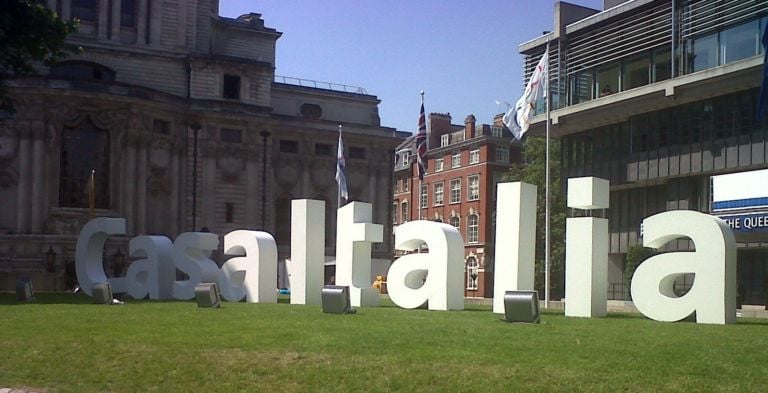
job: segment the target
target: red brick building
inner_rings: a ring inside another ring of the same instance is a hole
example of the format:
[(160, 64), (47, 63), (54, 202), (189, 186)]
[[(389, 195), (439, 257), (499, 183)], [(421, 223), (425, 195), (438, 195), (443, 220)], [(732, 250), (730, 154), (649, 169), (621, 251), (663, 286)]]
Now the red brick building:
[(477, 125), (474, 115), (467, 116), (463, 125), (452, 125), (450, 114), (431, 113), (429, 117), (428, 126), (427, 172), (422, 183), (420, 192), (416, 161), (415, 136), (410, 137), (398, 147), (396, 152), (393, 200), (393, 226), (411, 220), (424, 219), (448, 223), (458, 228), (465, 243), (465, 297), (493, 297), (493, 266), (495, 231), (495, 193), (496, 185), (512, 164), (521, 162), (521, 144), (515, 141), (510, 132), (503, 124), (499, 114), (494, 120), (493, 125), (483, 124)]

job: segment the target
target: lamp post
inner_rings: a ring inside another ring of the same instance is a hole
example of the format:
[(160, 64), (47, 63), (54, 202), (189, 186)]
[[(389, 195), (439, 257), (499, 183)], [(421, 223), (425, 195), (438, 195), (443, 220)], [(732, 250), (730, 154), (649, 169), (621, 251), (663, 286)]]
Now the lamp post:
[(198, 146), (198, 142), (199, 130), (201, 129), (201, 125), (197, 122), (193, 122), (189, 125), (193, 130), (193, 166), (192, 205), (192, 231), (196, 231), (196, 213), (197, 191), (197, 166)]
[(262, 173), (261, 196), (261, 220), (262, 230), (266, 230), (266, 177), (267, 155), (267, 140), (271, 133), (265, 129), (260, 132), (260, 134), (262, 137), (263, 150), (262, 159)]

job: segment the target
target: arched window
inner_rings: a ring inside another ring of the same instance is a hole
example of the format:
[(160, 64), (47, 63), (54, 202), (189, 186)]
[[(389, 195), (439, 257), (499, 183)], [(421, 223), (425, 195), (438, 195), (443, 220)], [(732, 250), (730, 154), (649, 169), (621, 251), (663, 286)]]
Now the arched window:
[(477, 243), (479, 240), (479, 219), (477, 214), (469, 214), (467, 222), (467, 239), (468, 243)]
[(105, 66), (95, 63), (83, 61), (63, 61), (52, 66), (50, 72), (51, 76), (56, 77), (78, 79), (95, 80), (111, 82), (115, 80), (115, 71)]
[(454, 226), (456, 229), (460, 230), (460, 218), (457, 216), (451, 216), (449, 220), (450, 225)]
[(466, 278), (467, 285), (467, 289), (475, 291), (478, 289), (479, 264), (476, 257), (470, 256), (467, 260), (466, 264), (467, 280)]
[[(62, 131), (60, 164), (59, 201), (59, 206), (66, 207), (89, 208), (92, 200), (95, 208), (109, 209), (109, 172), (110, 166), (109, 147), (110, 143), (108, 131), (97, 128), (91, 121), (87, 121), (76, 128), (67, 128)], [(93, 184), (90, 183), (93, 172)]]

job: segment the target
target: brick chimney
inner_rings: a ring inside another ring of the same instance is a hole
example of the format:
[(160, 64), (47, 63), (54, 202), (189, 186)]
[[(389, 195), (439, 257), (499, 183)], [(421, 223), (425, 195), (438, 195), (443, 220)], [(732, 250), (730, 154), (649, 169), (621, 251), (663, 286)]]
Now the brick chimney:
[(471, 139), (475, 137), (476, 131), (476, 120), (475, 115), (471, 114), (466, 117), (464, 121), (465, 125), (464, 134), (465, 140)]
[(443, 114), (441, 113), (429, 113), (428, 148), (432, 149), (440, 147), (441, 136), (451, 132), (451, 117), (450, 113)]

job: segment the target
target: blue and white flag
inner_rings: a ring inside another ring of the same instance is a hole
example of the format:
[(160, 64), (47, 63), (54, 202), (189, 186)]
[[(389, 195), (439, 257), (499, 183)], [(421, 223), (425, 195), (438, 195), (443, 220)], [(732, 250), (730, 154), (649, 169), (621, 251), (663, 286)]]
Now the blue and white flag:
[(510, 129), (516, 139), (520, 140), (528, 130), (531, 119), (535, 116), (536, 105), (539, 98), (547, 97), (548, 85), (547, 87), (548, 71), (548, 52), (545, 52), (538, 63), (530, 79), (527, 84), (523, 94), (512, 108), (504, 115), (503, 120), (504, 124)]
[(341, 133), (341, 126), (340, 126), (338, 142), (337, 159), (336, 172), (335, 179), (338, 184), (339, 196), (346, 201), (348, 200), (348, 192), (345, 173), (345, 165), (344, 148)]

